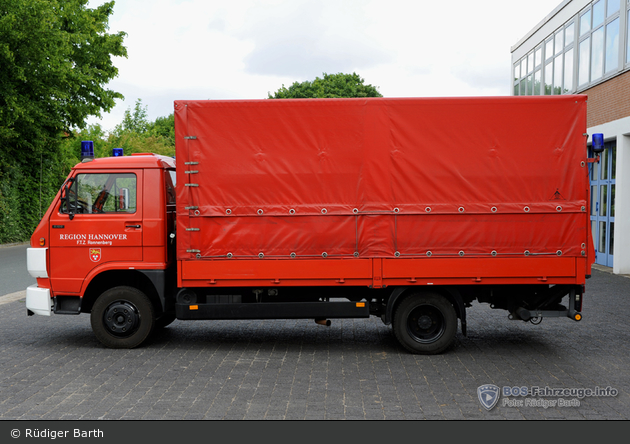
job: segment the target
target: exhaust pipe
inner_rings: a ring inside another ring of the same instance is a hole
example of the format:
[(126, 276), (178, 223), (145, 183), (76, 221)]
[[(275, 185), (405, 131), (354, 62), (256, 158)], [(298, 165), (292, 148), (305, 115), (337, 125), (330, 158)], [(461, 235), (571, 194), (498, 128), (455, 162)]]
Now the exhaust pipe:
[(327, 326), (328, 328), (331, 324), (331, 321), (326, 319), (315, 319), (315, 323), (321, 325)]

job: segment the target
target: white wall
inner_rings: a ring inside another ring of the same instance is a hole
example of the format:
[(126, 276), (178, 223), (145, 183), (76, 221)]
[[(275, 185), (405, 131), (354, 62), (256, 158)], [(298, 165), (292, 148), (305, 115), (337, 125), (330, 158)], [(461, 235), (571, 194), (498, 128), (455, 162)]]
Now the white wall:
[(630, 116), (615, 121), (588, 128), (589, 142), (591, 141), (590, 136), (595, 133), (603, 133), (606, 141), (617, 139), (617, 145), (615, 203), (614, 254), (613, 269), (614, 274), (630, 274)]

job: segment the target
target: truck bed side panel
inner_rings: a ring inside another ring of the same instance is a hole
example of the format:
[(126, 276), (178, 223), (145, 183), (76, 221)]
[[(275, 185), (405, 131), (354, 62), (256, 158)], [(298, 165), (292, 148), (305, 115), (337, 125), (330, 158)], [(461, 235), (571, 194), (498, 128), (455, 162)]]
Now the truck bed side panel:
[(589, 192), (586, 141), (586, 96), (412, 99), (342, 99), (223, 101), (176, 101), (176, 110), (178, 260), (190, 262), (231, 261), (229, 267), (241, 267), (234, 261), (286, 259), (317, 261), (336, 259), (413, 258), (426, 261), (448, 258), (519, 258), (548, 257), (550, 261), (572, 258), (586, 259), (590, 270)]

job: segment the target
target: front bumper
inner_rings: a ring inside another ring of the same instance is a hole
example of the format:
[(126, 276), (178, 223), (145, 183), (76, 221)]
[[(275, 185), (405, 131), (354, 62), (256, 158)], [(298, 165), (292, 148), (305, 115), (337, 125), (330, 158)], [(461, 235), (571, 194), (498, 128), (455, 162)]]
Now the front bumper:
[(26, 291), (26, 306), (29, 315), (34, 314), (46, 316), (50, 316), (52, 312), (52, 308), (53, 302), (50, 296), (50, 289), (44, 288), (40, 288), (35, 284), (28, 287)]

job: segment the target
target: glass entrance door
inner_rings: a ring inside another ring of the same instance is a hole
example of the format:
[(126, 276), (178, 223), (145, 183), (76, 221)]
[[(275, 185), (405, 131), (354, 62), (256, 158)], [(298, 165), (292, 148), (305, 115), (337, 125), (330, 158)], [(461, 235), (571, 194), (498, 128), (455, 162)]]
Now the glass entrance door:
[(605, 143), (605, 149), (600, 156), (600, 162), (591, 164), (590, 182), (591, 190), (591, 217), (592, 231), (596, 253), (596, 263), (604, 266), (613, 267), (614, 229), (615, 205), (615, 189), (616, 141)]

